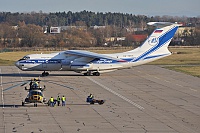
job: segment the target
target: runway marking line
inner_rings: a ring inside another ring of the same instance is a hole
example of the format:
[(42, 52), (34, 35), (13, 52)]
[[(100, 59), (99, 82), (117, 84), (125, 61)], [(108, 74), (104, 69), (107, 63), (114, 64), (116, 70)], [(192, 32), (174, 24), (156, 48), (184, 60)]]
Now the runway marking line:
[(154, 76), (154, 78), (159, 79), (161, 78)]
[(145, 108), (134, 102), (125, 97), (118, 93), (109, 88), (104, 85), (89, 77), (87, 77), (88, 79), (100, 86), (110, 92), (121, 98), (126, 101), (138, 108), (142, 110), (142, 109), (146, 109)]
[(0, 81), (1, 79), (0, 84), (2, 91), (2, 100), (3, 110), (2, 114), (3, 112), (3, 128), (4, 126), (3, 130), (4, 128), (4, 133), (6, 133), (5, 119), (5, 114), (4, 105), (5, 107), (4, 98), (3, 88), (4, 90), (3, 86), (3, 82), (2, 71), (0, 68), (0, 76), (1, 74)]
[(178, 86), (183, 87), (183, 86), (179, 84), (175, 84)]
[[(197, 91), (196, 89), (188, 88), (192, 91), (198, 92)], [(181, 87), (183, 87), (185, 86), (178, 84), (174, 84)], [(171, 82), (167, 80), (163, 80), (166, 81), (164, 82), (171, 83)], [(154, 78), (159, 79), (161, 78), (154, 76)], [(148, 74), (147, 74), (145, 75), (152, 76)]]
[(166, 80), (163, 81), (170, 83), (170, 81)]
[(20, 76), (22, 82), (23, 81), (24, 81), (22, 76), (21, 75), (20, 71), (19, 70), (18, 68), (18, 72)]
[(2, 97), (2, 103), (4, 109), (4, 96), (3, 91), (2, 78), (2, 73), (0, 68), (1, 81), (0, 84), (1, 82), (2, 95), (1, 93)]
[(190, 88), (189, 89), (196, 92), (197, 90)]

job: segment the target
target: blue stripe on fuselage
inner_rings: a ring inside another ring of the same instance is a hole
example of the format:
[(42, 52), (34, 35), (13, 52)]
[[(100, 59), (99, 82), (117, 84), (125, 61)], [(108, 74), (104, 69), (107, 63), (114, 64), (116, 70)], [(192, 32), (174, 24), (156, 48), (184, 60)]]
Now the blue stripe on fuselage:
[(29, 59), (31, 60), (26, 60), (20, 61), (20, 63), (29, 64), (37, 64), (35, 63), (39, 64), (41, 63), (50, 64), (54, 64), (61, 63), (61, 59), (52, 59), (48, 60), (42, 59), (43, 60), (39, 59)]

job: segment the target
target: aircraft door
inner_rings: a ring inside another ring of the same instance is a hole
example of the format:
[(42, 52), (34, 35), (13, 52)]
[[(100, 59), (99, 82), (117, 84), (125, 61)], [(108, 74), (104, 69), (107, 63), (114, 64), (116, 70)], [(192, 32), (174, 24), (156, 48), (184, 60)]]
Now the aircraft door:
[(62, 60), (61, 62), (62, 70), (68, 70), (70, 67), (71, 62), (68, 60)]
[(46, 69), (47, 68), (47, 64), (46, 63), (42, 63), (42, 68)]

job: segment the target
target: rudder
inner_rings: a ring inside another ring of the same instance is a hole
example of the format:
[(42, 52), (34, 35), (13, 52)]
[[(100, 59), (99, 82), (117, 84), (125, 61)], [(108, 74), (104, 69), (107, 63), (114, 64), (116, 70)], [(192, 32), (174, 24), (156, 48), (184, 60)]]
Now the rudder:
[[(166, 23), (169, 25), (163, 25), (166, 27), (159, 28), (153, 31), (153, 32), (141, 46), (136, 49), (142, 53), (136, 58), (135, 58), (132, 60), (133, 62), (141, 60), (150, 59), (154, 59), (163, 57), (171, 54), (171, 52), (167, 48), (171, 41), (178, 28), (179, 25), (177, 24)], [(157, 24), (161, 23), (161, 24), (165, 22), (154, 22)]]

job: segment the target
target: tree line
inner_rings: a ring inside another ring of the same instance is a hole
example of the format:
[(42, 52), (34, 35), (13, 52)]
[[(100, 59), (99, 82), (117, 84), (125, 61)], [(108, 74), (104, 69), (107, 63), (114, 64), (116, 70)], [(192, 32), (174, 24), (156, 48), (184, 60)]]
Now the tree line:
[(124, 13), (110, 13), (112, 12), (104, 13), (100, 12), (96, 13), (95, 12), (87, 11), (83, 10), (85, 11), (77, 12), (72, 12), (70, 11), (68, 12), (44, 13), (43, 14), (41, 10), (39, 13), (34, 12), (28, 13), (22, 13), (0, 12), (0, 23), (4, 22), (8, 22), (8, 23), (13, 25), (17, 25), (19, 21), (23, 21), (27, 24), (33, 24), (41, 26), (47, 25), (54, 26), (58, 26), (75, 25), (84, 24), (78, 22), (84, 22), (85, 25), (89, 27), (90, 26), (98, 25), (99, 26), (110, 25), (114, 25), (118, 27), (125, 27), (135, 25), (140, 25), (142, 21), (143, 22), (149, 22), (151, 18), (148, 17), (144, 15), (122, 14)]
[[(143, 15), (138, 15), (119, 13), (112, 13), (110, 12), (106, 13), (86, 11), (85, 10), (80, 12), (62, 12), (48, 13), (38, 12), (22, 13), (0, 12), (0, 47), (73, 47), (77, 46), (81, 47), (98, 46), (102, 46), (105, 42), (105, 38), (111, 37), (127, 37), (124, 41), (115, 41), (109, 44), (111, 45), (115, 43), (126, 46), (132, 46), (135, 41), (130, 38), (128, 38), (127, 36), (134, 34), (149, 34), (152, 30), (152, 29), (140, 31), (133, 30), (134, 28), (147, 29), (146, 23), (152, 21), (160, 21), (179, 22), (183, 22), (192, 26), (196, 27), (196, 30), (192, 32), (191, 38), (195, 39), (199, 39), (199, 28), (200, 18), (196, 17), (191, 17), (193, 18), (182, 16), (184, 17), (159, 16), (155, 16), (151, 17)], [(44, 34), (44, 28), (45, 26), (49, 27), (54, 26), (83, 26), (86, 28), (73, 28), (63, 31), (59, 34)], [(96, 29), (90, 27), (95, 25), (100, 26), (105, 26), (105, 28), (98, 28)], [(200, 44), (198, 41), (194, 41), (195, 44)]]

